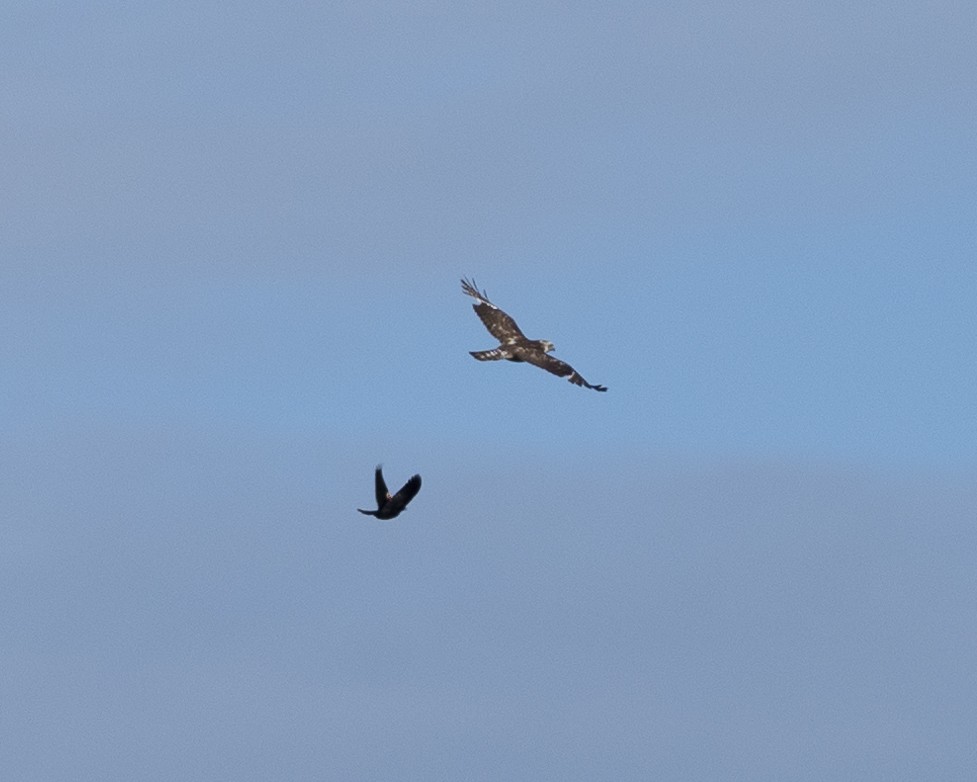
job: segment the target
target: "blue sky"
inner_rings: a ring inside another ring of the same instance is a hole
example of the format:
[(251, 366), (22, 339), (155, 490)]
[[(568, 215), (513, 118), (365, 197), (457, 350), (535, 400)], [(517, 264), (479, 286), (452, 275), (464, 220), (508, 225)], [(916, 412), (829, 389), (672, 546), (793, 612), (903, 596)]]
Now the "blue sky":
[[(0, 436), (0, 606), (4, 667), (0, 675), (0, 770), (5, 778), (196, 779), (871, 779), (973, 779), (977, 413), (977, 273), (974, 8), (968, 3), (515, 4), (117, 3), (8, 3), (0, 25), (5, 187), (0, 188)], [(583, 390), (528, 366), (475, 363), (466, 352), (493, 345), (457, 284), (472, 275), (495, 301), (608, 394)], [(406, 514), (390, 525), (362, 518), (377, 461), (396, 485), (419, 471), (425, 486)]]

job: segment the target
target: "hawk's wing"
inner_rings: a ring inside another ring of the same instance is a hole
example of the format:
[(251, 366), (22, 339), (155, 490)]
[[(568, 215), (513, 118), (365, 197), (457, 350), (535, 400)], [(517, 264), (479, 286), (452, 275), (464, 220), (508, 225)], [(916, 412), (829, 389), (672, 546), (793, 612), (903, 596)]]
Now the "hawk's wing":
[(475, 285), (475, 281), (461, 280), (463, 292), (476, 299), (478, 303), (473, 305), (474, 310), (490, 333), (503, 344), (511, 344), (517, 341), (526, 339), (513, 318), (490, 302), (484, 292), (480, 292)]
[(387, 502), (389, 495), (388, 489), (382, 474), (382, 465), (377, 465), (375, 472), (375, 492), (378, 509), (383, 507), (383, 505)]
[(532, 364), (560, 377), (567, 377), (570, 383), (603, 392), (607, 390), (606, 386), (589, 384), (571, 365), (540, 350), (516, 349), (516, 353), (522, 360)]

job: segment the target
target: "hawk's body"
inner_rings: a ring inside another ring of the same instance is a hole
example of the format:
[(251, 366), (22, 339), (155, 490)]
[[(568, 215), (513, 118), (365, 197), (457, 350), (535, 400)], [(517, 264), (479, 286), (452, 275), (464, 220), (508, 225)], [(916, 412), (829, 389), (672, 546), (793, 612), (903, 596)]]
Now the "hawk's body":
[(547, 354), (555, 348), (549, 340), (529, 340), (522, 332), (512, 317), (491, 303), (484, 292), (479, 292), (473, 281), (462, 279), (462, 291), (478, 301), (472, 307), (487, 329), (500, 343), (499, 347), (482, 351), (470, 351), (471, 355), (479, 361), (504, 360), (530, 363), (560, 377), (568, 377), (569, 382), (599, 391), (607, 391), (606, 386), (590, 384), (568, 364)]
[(390, 494), (383, 478), (381, 465), (377, 465), (375, 472), (375, 494), (378, 507), (376, 511), (357, 509), (360, 513), (373, 516), (380, 520), (391, 520), (400, 514), (419, 491), (421, 486), (421, 476), (413, 475), (395, 495)]

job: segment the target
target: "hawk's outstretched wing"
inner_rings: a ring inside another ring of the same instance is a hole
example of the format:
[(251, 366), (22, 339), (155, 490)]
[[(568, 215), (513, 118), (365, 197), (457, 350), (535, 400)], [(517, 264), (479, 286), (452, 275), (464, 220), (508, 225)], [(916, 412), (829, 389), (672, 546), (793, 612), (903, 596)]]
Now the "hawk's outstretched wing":
[(563, 361), (538, 350), (517, 350), (517, 355), (525, 362), (530, 363), (560, 377), (568, 377), (569, 383), (602, 392), (607, 391), (607, 387), (602, 385), (594, 385), (589, 383), (571, 366)]
[(461, 281), (463, 292), (476, 299), (478, 303), (474, 304), (473, 308), (489, 332), (502, 344), (512, 344), (517, 341), (527, 339), (516, 323), (513, 318), (490, 302), (485, 293), (477, 290), (474, 279), (470, 282), (463, 278)]

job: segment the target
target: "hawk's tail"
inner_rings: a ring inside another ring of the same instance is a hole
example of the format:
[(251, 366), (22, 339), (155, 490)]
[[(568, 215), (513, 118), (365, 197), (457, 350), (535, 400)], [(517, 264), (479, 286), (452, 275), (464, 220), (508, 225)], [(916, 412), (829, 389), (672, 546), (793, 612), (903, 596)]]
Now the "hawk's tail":
[(480, 361), (491, 361), (505, 359), (506, 357), (505, 353), (500, 349), (495, 349), (480, 351), (470, 351), (470, 354), (476, 359)]

